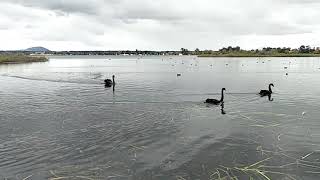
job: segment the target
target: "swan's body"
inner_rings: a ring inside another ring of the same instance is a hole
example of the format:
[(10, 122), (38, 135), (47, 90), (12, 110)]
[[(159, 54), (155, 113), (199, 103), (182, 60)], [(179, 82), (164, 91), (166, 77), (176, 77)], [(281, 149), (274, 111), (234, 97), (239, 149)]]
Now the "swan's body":
[(110, 79), (105, 79), (104, 82), (105, 82), (105, 86), (110, 87), (112, 86), (113, 81)]
[(269, 83), (269, 90), (261, 90), (259, 94), (261, 95), (259, 96), (268, 96), (272, 94), (272, 92), (271, 85), (273, 87), (275, 86), (271, 83), (270, 85)]
[(214, 99), (206, 99), (205, 103), (211, 104), (218, 105), (224, 101), (224, 91), (227, 89), (223, 88), (222, 87), (221, 95), (221, 99), (220, 100)]
[(222, 102), (216, 99), (206, 99), (206, 103), (212, 104), (216, 104), (217, 105), (221, 103)]
[(107, 87), (111, 87), (115, 85), (115, 79), (114, 81), (115, 77), (113, 74), (112, 79), (114, 80), (108, 79), (106, 79), (104, 80), (106, 88)]

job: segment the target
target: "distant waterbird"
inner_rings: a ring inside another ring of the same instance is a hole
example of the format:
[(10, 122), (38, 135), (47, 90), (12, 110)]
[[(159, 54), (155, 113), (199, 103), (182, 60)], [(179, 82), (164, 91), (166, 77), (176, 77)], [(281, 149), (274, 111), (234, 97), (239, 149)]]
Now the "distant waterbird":
[(219, 104), (224, 102), (224, 91), (226, 91), (226, 89), (224, 88), (222, 88), (221, 93), (221, 99), (220, 100), (214, 99), (206, 99), (205, 103), (217, 105), (219, 105)]
[(261, 90), (259, 93), (259, 94), (261, 97), (264, 96), (268, 96), (272, 94), (273, 93), (271, 87), (271, 86), (274, 87), (273, 83), (270, 83), (269, 85), (269, 89), (267, 90)]

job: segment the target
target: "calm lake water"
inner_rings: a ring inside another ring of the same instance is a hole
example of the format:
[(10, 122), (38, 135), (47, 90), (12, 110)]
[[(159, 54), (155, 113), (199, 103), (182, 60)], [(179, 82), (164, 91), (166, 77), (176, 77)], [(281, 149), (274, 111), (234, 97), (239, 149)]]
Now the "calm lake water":
[[(165, 56), (143, 57), (128, 56), (112, 57), (88, 57), (51, 57), (49, 62), (18, 65), (0, 65), (0, 179), (26, 180), (31, 179), (75, 179), (190, 180), (231, 179), (236, 176), (240, 179), (291, 179), (320, 180), (320, 58), (200, 58), (189, 56), (169, 57)], [(220, 93), (223, 86), (226, 90), (224, 108), (203, 103), (207, 97), (220, 99)], [(268, 97), (261, 98), (256, 94), (262, 89), (267, 89), (268, 83), (274, 83), (274, 93), (269, 102)], [(110, 78), (114, 74), (116, 78), (115, 91), (102, 85), (104, 78)], [(176, 73), (182, 73), (179, 78)]]

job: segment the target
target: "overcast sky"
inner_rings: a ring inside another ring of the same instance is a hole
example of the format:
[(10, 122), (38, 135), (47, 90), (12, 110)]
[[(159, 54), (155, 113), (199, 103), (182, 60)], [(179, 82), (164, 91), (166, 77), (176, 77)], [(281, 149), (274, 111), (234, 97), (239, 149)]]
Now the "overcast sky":
[(234, 46), (238, 45), (245, 49), (260, 48), (266, 46), (279, 47), (297, 47), (302, 44), (314, 46), (320, 46), (320, 0), (314, 0), (180, 0), (48, 0), (0, 0), (0, 50), (22, 49), (34, 46), (43, 46), (53, 50), (117, 50), (121, 49), (160, 50), (177, 50), (182, 47), (190, 49), (217, 49), (221, 47), (230, 45)]

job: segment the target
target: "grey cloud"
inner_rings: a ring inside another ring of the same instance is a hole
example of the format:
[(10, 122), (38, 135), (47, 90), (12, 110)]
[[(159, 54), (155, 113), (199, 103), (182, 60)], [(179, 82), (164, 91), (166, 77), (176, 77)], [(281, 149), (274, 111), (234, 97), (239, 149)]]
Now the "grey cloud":
[(320, 3), (318, 0), (283, 0), (283, 2), (289, 4), (287, 3), (291, 4), (289, 3), (301, 4), (310, 3), (315, 4)]
[[(0, 18), (5, 17), (9, 21), (0, 22), (0, 28), (9, 27), (24, 36), (33, 40), (57, 41), (61, 42), (74, 41), (81, 42), (85, 44), (99, 46), (107, 45), (114, 40), (120, 41), (118, 46), (125, 48), (127, 44), (142, 44), (146, 47), (168, 46), (173, 47), (183, 46), (184, 40), (188, 39), (196, 43), (211, 46), (211, 42), (216, 41), (219, 45), (226, 41), (235, 42), (243, 36), (275, 36), (295, 34), (317, 33), (319, 21), (315, 18), (320, 15), (318, 11), (320, 4), (317, 0), (263, 0), (259, 1), (251, 0), (227, 0), (223, 1), (211, 0), (162, 0), (158, 1), (150, 0), (89, 0), (85, 1), (75, 0), (0, 0)], [(171, 39), (175, 39), (175, 43), (167, 44)]]
[(26, 25), (25, 26), (26, 29), (31, 29), (36, 28), (34, 25), (28, 24)]
[(0, 30), (9, 30), (9, 27), (5, 25), (1, 24), (0, 26)]
[(75, 0), (28, 0), (4, 0), (3, 2), (8, 1), (6, 2), (17, 4), (19, 4), (23, 6), (30, 7), (42, 8), (57, 11), (59, 11), (63, 13), (77, 13), (92, 14), (96, 14), (96, 11), (99, 6), (101, 1), (97, 0), (87, 0), (85, 1)]

